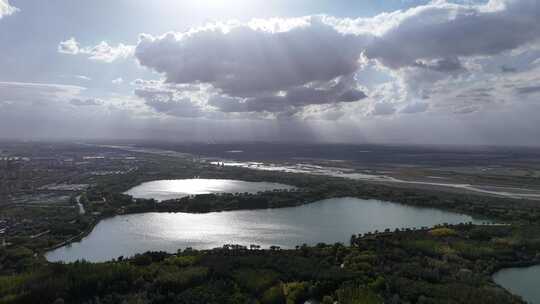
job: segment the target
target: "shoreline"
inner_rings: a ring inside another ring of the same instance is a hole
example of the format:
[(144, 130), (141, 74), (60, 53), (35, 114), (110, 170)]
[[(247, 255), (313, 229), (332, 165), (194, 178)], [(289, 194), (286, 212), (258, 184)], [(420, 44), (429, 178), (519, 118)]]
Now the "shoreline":
[[(473, 228), (481, 225), (459, 223), (461, 224), (437, 225), (414, 230), (405, 230), (397, 232), (390, 232), (368, 233), (355, 239), (360, 243), (370, 243), (373, 245), (379, 242), (386, 242), (387, 239), (401, 239), (400, 235), (406, 238), (414, 237), (415, 235), (424, 234), (436, 228), (443, 227), (460, 230), (468, 226)], [(536, 257), (532, 260), (517, 260), (514, 262), (499, 262), (498, 258), (494, 257), (497, 262), (494, 267), (486, 272), (486, 282), (512, 296), (522, 297), (520, 295), (513, 293), (508, 289), (494, 281), (493, 276), (498, 272), (505, 269), (514, 268), (526, 268), (540, 265), (540, 258)], [(270, 248), (266, 249), (251, 249), (239, 245), (237, 249), (230, 248), (225, 251), (225, 247), (212, 249), (195, 249), (196, 255), (214, 254), (223, 251), (231, 252), (232, 256), (255, 254), (261, 256), (276, 254), (281, 251), (285, 254), (288, 252), (299, 252), (299, 248), (290, 248), (274, 249)], [(96, 265), (102, 264), (117, 263), (121, 261), (113, 259), (108, 261), (98, 262), (89, 262)], [(128, 257), (124, 257), (124, 261), (131, 261), (135, 259), (136, 255)], [(177, 253), (166, 252), (165, 256), (175, 256)], [(347, 248), (353, 248), (355, 245), (343, 245)], [(318, 248), (314, 244), (307, 248)], [(139, 254), (143, 256), (151, 253), (147, 252)], [(325, 246), (333, 246), (330, 244), (325, 244)], [(71, 262), (65, 264), (70, 266)], [(47, 262), (49, 264), (57, 262)], [(231, 254), (224, 254), (228, 256)]]
[[(91, 233), (98, 224), (103, 220), (120, 216), (137, 214), (156, 213), (167, 213), (204, 214), (237, 211), (247, 211), (266, 210), (277, 209), (294, 208), (315, 203), (326, 200), (337, 198), (353, 198), (367, 201), (371, 200), (381, 202), (396, 204), (408, 207), (423, 209), (429, 209), (454, 213), (459, 215), (468, 216), (479, 222), (485, 219), (486, 223), (472, 224), (472, 222), (462, 222), (455, 225), (464, 224), (470, 224), (478, 226), (509, 225), (511, 224), (486, 218), (479, 214), (474, 214), (456, 211), (451, 209), (441, 208), (433, 206), (421, 206), (408, 204), (394, 201), (382, 200), (374, 198), (366, 198), (354, 196), (345, 196), (343, 197), (339, 197), (325, 198), (313, 201), (305, 202), (291, 206), (277, 206), (265, 208), (229, 209), (223, 209), (203, 211), (170, 211), (157, 209), (140, 211), (119, 213), (106, 215), (102, 215), (94, 220), (87, 229), (78, 235), (73, 237), (53, 246), (46, 248), (41, 251), (41, 256), (43, 257), (50, 263), (46, 258), (47, 253), (57, 249), (80, 241)], [(419, 231), (424, 229), (420, 227), (410, 228), (402, 227), (398, 229)], [(430, 229), (446, 223), (439, 223), (427, 228)], [(375, 235), (377, 233), (371, 232), (370, 234)]]

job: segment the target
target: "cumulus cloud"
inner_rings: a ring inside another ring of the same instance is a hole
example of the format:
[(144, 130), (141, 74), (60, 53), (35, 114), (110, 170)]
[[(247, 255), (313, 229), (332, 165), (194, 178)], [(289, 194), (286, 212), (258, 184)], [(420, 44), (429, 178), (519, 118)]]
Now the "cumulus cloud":
[(294, 87), (276, 94), (245, 98), (233, 98), (225, 96), (216, 96), (210, 100), (210, 104), (225, 112), (267, 112), (276, 113), (285, 112), (294, 113), (303, 107), (310, 105), (314, 105), (333, 104), (343, 102), (354, 102), (359, 101), (367, 97), (364, 92), (356, 88), (351, 88), (350, 79), (339, 78), (331, 84), (325, 83), (323, 87), (305, 86)]
[(113, 84), (117, 84), (118, 85), (123, 83), (124, 82), (123, 78), (119, 77), (120, 78), (113, 79), (112, 82)]
[[(457, 4), (444, 1), (434, 1), (429, 4), (416, 7), (408, 10), (379, 15), (369, 21), (384, 24), (364, 51), (365, 60), (374, 61), (394, 77), (394, 81), (400, 86), (404, 105), (398, 113), (409, 113), (418, 111), (415, 101), (422, 100), (434, 111), (458, 114), (487, 111), (492, 110), (509, 101), (520, 102), (505, 92), (498, 95), (478, 92), (466, 92), (463, 88), (484, 89), (489, 86), (500, 87), (505, 85), (505, 79), (516, 73), (525, 72), (531, 69), (532, 64), (540, 55), (534, 50), (540, 38), (540, 6), (536, 0), (492, 0), (485, 4)], [(362, 22), (352, 22), (350, 28), (362, 26)]]
[(116, 46), (111, 46), (106, 42), (103, 41), (97, 45), (89, 49), (83, 49), (83, 52), (90, 55), (89, 59), (106, 62), (112, 62), (118, 59), (125, 59), (130, 57), (133, 53), (134, 47), (129, 45), (119, 44)]
[(130, 57), (133, 55), (134, 47), (129, 45), (126, 45), (121, 43), (116, 46), (110, 46), (107, 42), (103, 41), (95, 46), (85, 47), (81, 47), (80, 43), (73, 37), (69, 39), (61, 42), (60, 42), (58, 46), (58, 52), (63, 54), (74, 55), (79, 55), (79, 54), (88, 56), (88, 58), (92, 60), (104, 62), (109, 63), (113, 62), (119, 59), (125, 59)]
[(318, 17), (310, 17), (297, 20), (296, 25), (285, 31), (276, 31), (272, 28), (256, 27), (250, 24), (219, 25), (197, 29), (182, 33), (168, 33), (159, 37), (142, 35), (134, 53), (141, 64), (165, 75), (169, 83), (208, 83), (228, 94), (236, 96), (248, 96), (263, 91), (269, 92), (282, 90), (316, 81), (329, 81), (337, 77), (351, 74), (357, 70), (359, 57), (363, 42), (358, 36), (341, 33)]
[(394, 68), (416, 65), (422, 59), (447, 61), (446, 67), (454, 68), (459, 66), (456, 58), (462, 56), (469, 56), (492, 55), (517, 48), (522, 45), (538, 40), (540, 36), (540, 23), (537, 18), (540, 14), (540, 6), (536, 0), (492, 0), (484, 5), (464, 5), (448, 3), (444, 1), (437, 1), (402, 12), (393, 13), (388, 19), (398, 20), (395, 25), (378, 37), (367, 47), (366, 54), (369, 58), (374, 58), (381, 61), (384, 65)]
[[(404, 105), (399, 107), (399, 113), (416, 113), (425, 111), (430, 107), (428, 102), (411, 102), (420, 99), (429, 99), (442, 92), (439, 84), (448, 81), (463, 81), (465, 77), (471, 77), (480, 69), (472, 59), (493, 56), (535, 43), (540, 37), (540, 7), (535, 0), (492, 0), (484, 4), (458, 4), (445, 1), (436, 1), (407, 10), (383, 14), (369, 18), (345, 19), (323, 16), (284, 19), (256, 20), (246, 23), (233, 23), (215, 24), (182, 32), (170, 32), (161, 36), (141, 35), (134, 53), (140, 64), (164, 76), (168, 84), (209, 84), (214, 92), (206, 102), (210, 107), (226, 113), (243, 112), (297, 113), (312, 105), (334, 104), (369, 99), (373, 115), (389, 115), (398, 112), (385, 92), (380, 92), (375, 88), (362, 87), (356, 79), (361, 78), (370, 62), (375, 62), (401, 86), (398, 99), (404, 99)], [(468, 101), (450, 108), (452, 113), (457, 108), (483, 108), (468, 106)], [(480, 100), (480, 95), (466, 98)]]
[(361, 50), (366, 41), (357, 35), (342, 33), (326, 22), (324, 17), (308, 17), (292, 19), (276, 19), (268, 21), (258, 20), (247, 23), (221, 24), (194, 29), (183, 33), (168, 33), (158, 37), (142, 35), (134, 53), (140, 64), (163, 74), (169, 84), (208, 84), (220, 97), (211, 99), (212, 105), (225, 112), (272, 112), (296, 111), (307, 105), (359, 101), (367, 96), (355, 81), (351, 81), (353, 73), (358, 70)]
[(18, 11), (19, 9), (11, 5), (10, 6), (9, 0), (0, 0), (0, 19), (2, 19), (2, 17), (11, 15)]
[(80, 50), (80, 46), (79, 44), (74, 37), (64, 41), (61, 41), (58, 46), (58, 52), (65, 54), (76, 55), (78, 54)]
[[(138, 45), (101, 43), (89, 46), (72, 38), (58, 43), (58, 52), (104, 62), (117, 62), (122, 58), (135, 57), (139, 64), (155, 74), (140, 70), (136, 77), (149, 77), (131, 81), (135, 96), (106, 95), (100, 90), (88, 90), (100, 93), (101, 100), (82, 93), (84, 88), (50, 84), (0, 83), (0, 131), (12, 133), (15, 124), (22, 130), (43, 130), (46, 125), (78, 134), (91, 122), (109, 136), (112, 125), (122, 125), (120, 136), (155, 129), (157, 135), (168, 134), (174, 139), (216, 139), (229, 131), (229, 139), (256, 139), (272, 132), (270, 139), (328, 138), (341, 141), (362, 138), (384, 141), (420, 139), (424, 142), (456, 142), (483, 143), (483, 135), (496, 139), (489, 142), (526, 142), (537, 144), (540, 83), (539, 5), (537, 0), (446, 1), (438, 0), (406, 10), (383, 13), (374, 17), (350, 19), (322, 16), (221, 23), (158, 35), (141, 35)], [(120, 64), (106, 71), (109, 86), (123, 82), (113, 77), (130, 74), (119, 70), (126, 65)]]

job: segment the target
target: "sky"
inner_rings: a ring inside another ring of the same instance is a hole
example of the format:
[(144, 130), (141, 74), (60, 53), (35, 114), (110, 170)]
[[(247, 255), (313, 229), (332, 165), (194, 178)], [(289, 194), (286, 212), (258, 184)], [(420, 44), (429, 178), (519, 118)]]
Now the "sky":
[(0, 0), (0, 139), (115, 139), (220, 142), (227, 141), (258, 141), (477, 145), (540, 146), (540, 2), (536, 0), (317, 0), (113, 0)]

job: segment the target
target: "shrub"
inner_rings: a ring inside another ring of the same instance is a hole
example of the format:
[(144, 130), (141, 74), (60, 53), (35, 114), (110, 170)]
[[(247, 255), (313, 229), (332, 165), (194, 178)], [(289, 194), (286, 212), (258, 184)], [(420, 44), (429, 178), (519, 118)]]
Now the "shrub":
[(457, 233), (454, 229), (448, 228), (437, 228), (429, 231), (430, 234), (437, 237), (444, 237), (453, 236), (457, 235)]
[(285, 297), (281, 286), (280, 284), (275, 286), (274, 286), (265, 291), (261, 299), (261, 303), (264, 304), (284, 304), (285, 302)]
[(233, 277), (241, 286), (243, 286), (251, 292), (255, 294), (258, 294), (265, 290), (276, 283), (278, 278), (278, 274), (272, 270), (262, 269), (242, 269), (234, 272)]

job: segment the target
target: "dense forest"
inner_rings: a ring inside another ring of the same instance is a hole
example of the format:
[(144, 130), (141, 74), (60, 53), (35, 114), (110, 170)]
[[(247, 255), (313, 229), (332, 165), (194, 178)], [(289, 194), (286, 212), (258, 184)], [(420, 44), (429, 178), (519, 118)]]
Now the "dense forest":
[(0, 277), (0, 303), (220, 303), (281, 303), (286, 304), (311, 302), (316, 303), (472, 303), (473, 298), (475, 303), (523, 303), (520, 299), (497, 286), (491, 280), (490, 275), (499, 268), (514, 265), (526, 265), (540, 261), (540, 227), (484, 226), (462, 224), (419, 230), (402, 230), (391, 233), (352, 235), (350, 244), (317, 245), (313, 247), (301, 246), (291, 250), (282, 250), (276, 246), (269, 250), (259, 250), (256, 245), (249, 248), (237, 245), (228, 245), (214, 250), (200, 251), (188, 249), (172, 254), (161, 252), (150, 252), (127, 259), (119, 256), (115, 261), (94, 264), (82, 261), (71, 264), (52, 263), (18, 275)]

